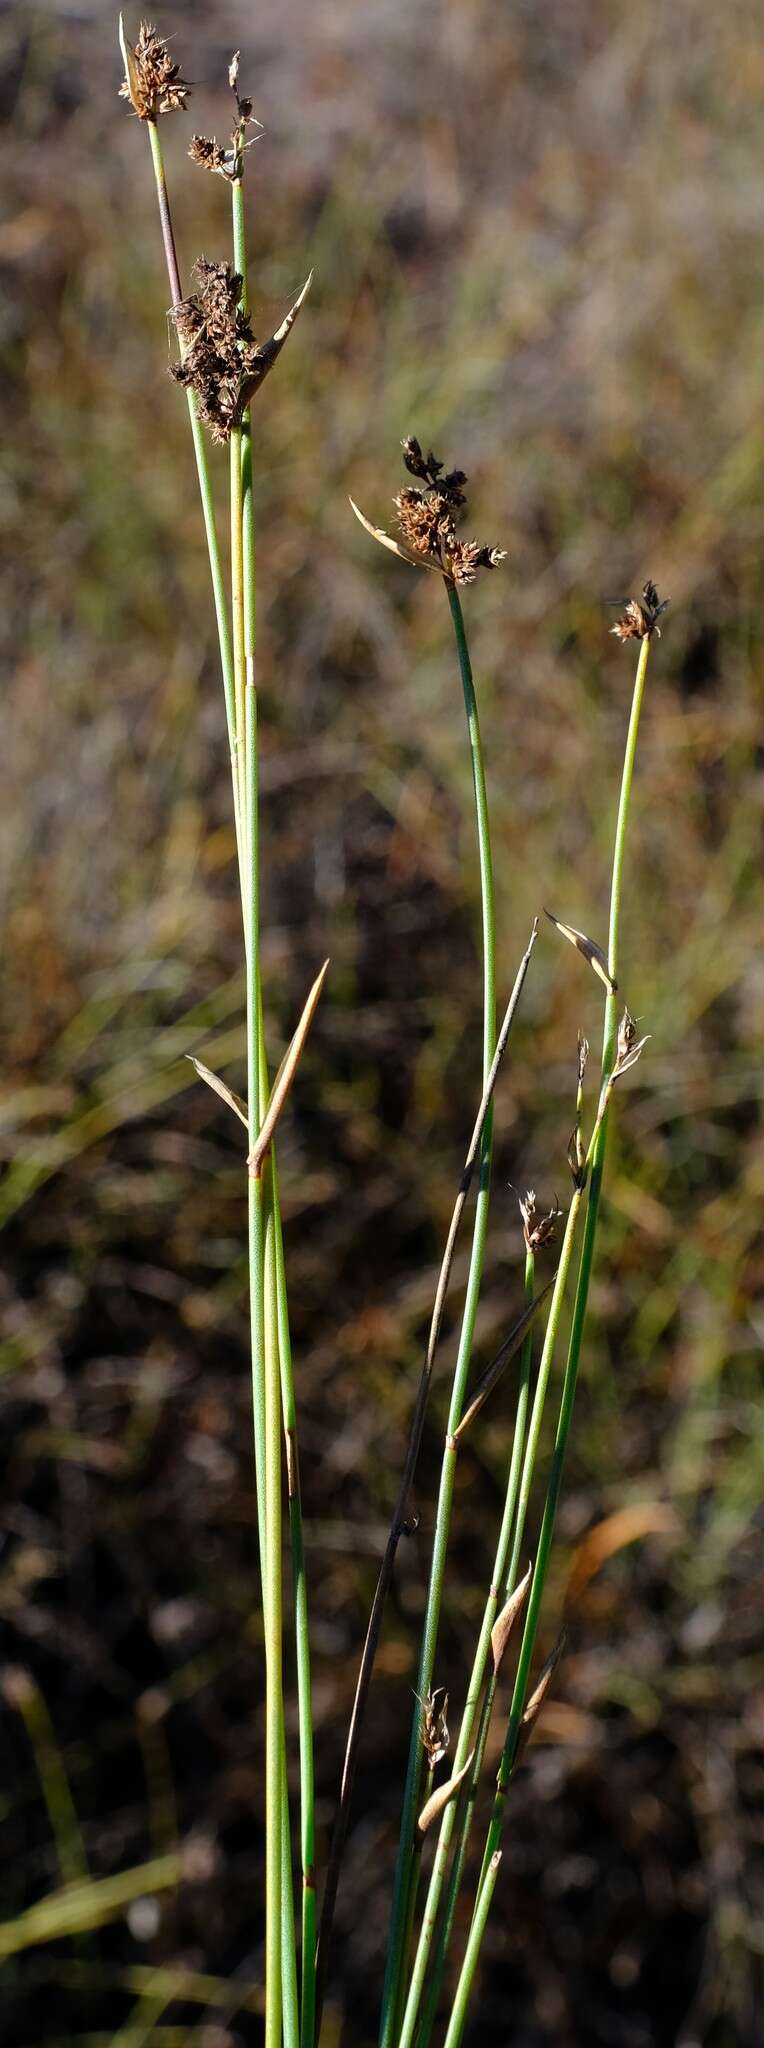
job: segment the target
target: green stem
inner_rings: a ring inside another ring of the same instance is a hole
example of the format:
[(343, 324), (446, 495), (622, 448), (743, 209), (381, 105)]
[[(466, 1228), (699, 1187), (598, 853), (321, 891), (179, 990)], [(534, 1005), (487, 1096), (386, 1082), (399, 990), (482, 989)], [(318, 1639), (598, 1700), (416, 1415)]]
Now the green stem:
[(245, 765), (245, 699), (246, 677), (244, 580), (242, 442), (241, 429), (237, 427), (231, 431), (229, 450), (230, 474), (231, 564), (231, 586), (233, 629), (234, 705), (236, 776), (240, 807), (244, 801)]
[[(514, 1764), (551, 1549), (575, 1396), (593, 1258), (607, 1138), (609, 1096), (617, 1034), (617, 995), (609, 989), (605, 1005), (602, 1060), (603, 1093), (589, 1152), (589, 1193), (584, 1234), (553, 1455), (504, 1748), (499, 1770), (493, 1814), (488, 1832), (473, 1925), (481, 1913), (484, 1926), (483, 1897), (488, 1882), (490, 1863), (500, 1844), (508, 1788)], [(645, 636), (640, 647), (622, 775), (612, 868), (608, 962), (611, 981), (617, 984), (624, 858), (638, 734), (651, 641)]]
[[(247, 657), (254, 653), (256, 628), (256, 602), (251, 418), (251, 412), (248, 408), (242, 419), (241, 434), (242, 506), (245, 653)], [(242, 278), (241, 308), (246, 313), (249, 309), (243, 181), (237, 178), (232, 185), (233, 261), (235, 270)]]
[[(482, 1132), (479, 1180), (469, 1270), (457, 1360), (454, 1373), (437, 1506), (432, 1559), (416, 1689), (418, 1697), (413, 1716), (382, 2006), (379, 2048), (392, 2048), (401, 1977), (406, 1962), (405, 1946), (416, 1820), (421, 1790), (423, 1750), (421, 1737), (423, 1710), (421, 1703), (431, 1692), (440, 1613), (456, 1464), (456, 1446), (452, 1436), (461, 1418), (472, 1351), (487, 1232), (492, 1146), (492, 1114), (489, 1110)], [(483, 948), (483, 1077), (484, 1086), (492, 1063), (495, 1039), (495, 938), (492, 861), (484, 762), (475, 690), (460, 601), (454, 585), (445, 584), (456, 641), (468, 727), (475, 802), (480, 869)]]
[(315, 1805), (311, 1673), (307, 1587), (299, 1471), (296, 1410), (282, 1229), (278, 1198), (275, 1154), (272, 1163), (276, 1239), (279, 1343), (281, 1366), (283, 1423), (285, 1433), (290, 1532), (293, 1569), (300, 1757), (302, 1912), (301, 2048), (313, 2048), (316, 2002)]
[[(189, 388), (187, 398), (208, 554), (218, 636), (224, 691), (229, 744), (233, 757), (235, 735), (234, 672), (226, 590), (221, 561), (203, 430), (198, 418), (194, 393)], [(173, 308), (182, 301), (182, 292), (169, 205), (160, 137), (157, 122), (147, 121), (162, 232)]]
[(282, 2006), (282, 1808), (284, 1728), (282, 1657), (281, 1433), (281, 1394), (277, 1312), (275, 1225), (270, 1189), (265, 1192), (264, 1299), (265, 1303), (265, 1501), (266, 1580), (264, 1598), (264, 1622), (266, 1669), (266, 1939), (265, 2048), (281, 2048)]
[[(474, 1808), (475, 1798), (495, 1690), (495, 1674), (490, 1675), (465, 1801), (453, 1800), (444, 1812), (428, 1890), (404, 2020), (397, 2048), (411, 2048), (444, 1885), (451, 1841), (458, 1816), (460, 1823), (442, 1928), (438, 1939), (417, 2048), (429, 2038), (436, 2010)], [(522, 1347), (512, 1451), (501, 1524), (489, 1594), (484, 1611), (452, 1768), (454, 1776), (465, 1764), (469, 1755), (491, 1644), (491, 1634), (502, 1597), (506, 1599), (515, 1586), (517, 1566), (517, 1542), (508, 1572), (507, 1562), (515, 1517), (525, 1438), (534, 1333), (529, 1329)], [(525, 1304), (532, 1304), (535, 1291), (535, 1256), (527, 1249), (525, 1267)]]
[(498, 1852), (493, 1855), (482, 1889), (478, 1907), (471, 1927), (459, 1980), (451, 2012), (444, 2048), (457, 2048), (462, 2038), (471, 1990), (502, 1854)]

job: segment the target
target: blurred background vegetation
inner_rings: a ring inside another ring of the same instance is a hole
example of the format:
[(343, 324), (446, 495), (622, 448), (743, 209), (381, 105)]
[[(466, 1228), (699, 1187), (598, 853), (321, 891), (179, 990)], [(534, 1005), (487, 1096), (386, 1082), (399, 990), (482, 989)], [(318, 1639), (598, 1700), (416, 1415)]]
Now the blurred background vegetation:
[[(422, 0), (171, 4), (158, 20), (197, 93), (164, 130), (182, 264), (228, 253), (227, 192), (184, 157), (192, 128), (227, 133), (226, 66), (235, 46), (265, 131), (248, 164), (255, 331), (269, 333), (313, 264), (311, 301), (255, 413), (262, 711), (266, 1003), (275, 1058), (325, 953), (332, 970), (280, 1147), (300, 1406), (316, 1684), (320, 1856), (325, 1856), (356, 1664), (396, 1481), (442, 1242), (480, 1084), (478, 900), (461, 692), (439, 587), (372, 548), (349, 516), (348, 492), (385, 524), (408, 431), (470, 473), (470, 529), (509, 550), (505, 568), (466, 596), (488, 759), (497, 870), (501, 994), (542, 901), (603, 939), (614, 809), (633, 665), (605, 605), (653, 577), (673, 602), (651, 662), (629, 857), (622, 982), (652, 1044), (618, 1104), (596, 1289), (545, 1627), (570, 1631), (554, 1699), (517, 1785), (471, 2043), (751, 2048), (761, 2039), (762, 1617), (762, 898), (760, 839), (764, 512), (762, 23), (748, 0), (623, 9), (612, 0)], [(117, 100), (116, 22), (105, 5), (24, 1), (0, 13), (3, 176), (3, 742), (0, 754), (4, 1502), (2, 1893), (6, 2041), (229, 2046), (259, 2041), (262, 1665), (251, 1466), (241, 1164), (232, 1123), (182, 1058), (193, 1050), (242, 1085), (243, 989), (222, 703), (184, 403), (165, 373), (173, 352), (146, 139)], [(326, 2042), (366, 2048), (374, 2029), (442, 1426), (447, 1344), (423, 1453), (418, 1534), (402, 1549), (372, 1702), (339, 1917)], [(599, 1036), (598, 985), (546, 928), (499, 1093), (495, 1194), (478, 1349), (486, 1357), (517, 1308), (523, 1277), (515, 1185), (564, 1195), (577, 1029)], [(463, 1460), (438, 1676), (459, 1703), (490, 1566), (511, 1417), (511, 1388), (487, 1410)], [(84, 1888), (71, 1934), (59, 1917), (17, 1918), (73, 1878)]]

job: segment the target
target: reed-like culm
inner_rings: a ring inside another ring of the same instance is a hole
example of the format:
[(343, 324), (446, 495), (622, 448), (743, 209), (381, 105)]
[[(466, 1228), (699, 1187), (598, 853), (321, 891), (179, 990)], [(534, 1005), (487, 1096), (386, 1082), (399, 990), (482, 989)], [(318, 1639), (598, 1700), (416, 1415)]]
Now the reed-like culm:
[[(461, 2041), (494, 1890), (501, 1881), (501, 1846), (508, 1793), (562, 1652), (561, 1637), (534, 1679), (536, 1647), (584, 1338), (613, 1092), (643, 1050), (619, 991), (625, 854), (636, 750), (651, 645), (664, 607), (650, 581), (612, 629), (638, 653), (615, 834), (607, 950), (551, 911), (548, 919), (605, 989), (599, 1088), (586, 1135), (587, 1043), (571, 1044), (573, 1128), (567, 1151), (571, 1193), (565, 1216), (554, 1201), (545, 1213), (530, 1190), (520, 1200), (525, 1249), (512, 1325), (494, 1360), (476, 1367), (476, 1335), (491, 1191), (494, 1089), (537, 942), (538, 920), (527, 943), (496, 1037), (497, 987), (505, 984), (505, 944), (497, 945), (487, 777), (463, 594), (502, 564), (502, 550), (460, 536), (467, 479), (409, 435), (402, 444), (407, 480), (396, 498), (397, 538), (352, 507), (374, 540), (442, 585), (466, 716), (482, 912), (483, 1026), (464, 1126), (473, 1126), (446, 1244), (404, 1462), (361, 1661), (333, 1837), (326, 1852), (320, 1930), (316, 1910), (313, 1729), (306, 1554), (299, 1481), (298, 1426), (275, 1138), (323, 986), (325, 965), (316, 976), (285, 1059), (272, 1082), (267, 1055), (260, 938), (260, 879), (253, 406), (304, 301), (306, 286), (271, 339), (258, 344), (251, 324), (244, 177), (257, 124), (234, 57), (229, 71), (232, 131), (227, 145), (195, 134), (188, 151), (195, 164), (230, 186), (229, 260), (197, 260), (191, 290), (182, 285), (161, 143), (161, 119), (186, 107), (190, 91), (161, 37), (144, 23), (133, 45), (119, 24), (125, 76), (121, 92), (147, 133), (179, 356), (172, 374), (185, 390), (209, 561), (229, 754), (246, 986), (246, 1097), (197, 1059), (197, 1074), (222, 1098), (241, 1129), (242, 1201), (246, 1184), (255, 1473), (265, 1661), (265, 1889), (261, 1945), (266, 2048), (314, 2048), (318, 2042), (364, 1716), (398, 1543), (405, 1529), (460, 1224), (472, 1201), (471, 1242), (445, 1426), (394, 1880), (379, 2024), (379, 2048), (426, 2048), (439, 2024), (448, 2048)], [(458, 1460), (466, 1435), (514, 1360), (514, 1421), (495, 1555), (451, 1761), (447, 1700), (438, 1679), (438, 1647)], [(474, 1864), (470, 1853), (483, 1803), (486, 1742), (504, 1671), (517, 1651), (511, 1701), (463, 1958), (451, 1955), (460, 1892)], [(283, 1641), (285, 1613), (292, 1615), (295, 1638), (297, 1757), (287, 1741)], [(220, 548), (218, 447), (228, 449), (227, 546)], [(550, 1402), (557, 1410), (551, 1455), (546, 1456), (544, 1431)], [(557, 1264), (548, 1278), (542, 1262), (561, 1231)], [(295, 1909), (293, 1867), (299, 1843), (301, 1911)], [(570, 1311), (567, 1357), (557, 1384), (558, 1355)], [(292, 1563), (289, 1586), (282, 1579), (285, 1529)], [(292, 1795), (297, 1787), (299, 1826), (293, 1824)]]

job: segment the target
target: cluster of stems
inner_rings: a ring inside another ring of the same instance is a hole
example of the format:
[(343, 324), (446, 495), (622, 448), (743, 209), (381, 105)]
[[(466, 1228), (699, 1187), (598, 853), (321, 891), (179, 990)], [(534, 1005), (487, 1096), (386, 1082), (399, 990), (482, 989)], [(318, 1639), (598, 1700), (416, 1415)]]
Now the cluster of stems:
[[(447, 2020), (446, 2048), (458, 2048), (499, 1868), (507, 1791), (529, 1728), (528, 1695), (581, 1354), (600, 1203), (610, 1099), (616, 1071), (616, 999), (625, 839), (651, 634), (641, 638), (624, 762), (613, 858), (600, 1092), (588, 1147), (581, 1142), (583, 1067), (580, 1063), (576, 1123), (580, 1155), (553, 1282), (537, 1295), (535, 1248), (526, 1235), (525, 1310), (473, 1400), (469, 1395), (490, 1201), (493, 1091), (537, 935), (534, 926), (497, 1041), (494, 894), (485, 768), (475, 689), (460, 597), (452, 576), (443, 574), (463, 691), (474, 796), (482, 911), (482, 1097), (446, 1245), (407, 1455), (361, 1663), (318, 1939), (314, 1861), (313, 1735), (307, 1595), (297, 1450), (297, 1424), (276, 1158), (270, 1132), (273, 1098), (264, 1037), (260, 968), (255, 569), (251, 418), (247, 411), (230, 432), (230, 587), (223, 573), (206, 447), (192, 388), (187, 396), (211, 574), (230, 753), (246, 970), (248, 1236), (255, 1464), (266, 1672), (265, 2048), (316, 2048), (337, 1893), (363, 1719), (395, 1554), (406, 1520), (457, 1233), (473, 1179), (476, 1183), (469, 1266), (448, 1407), (410, 1738), (379, 2031), (380, 2048), (427, 2048), (435, 2025), (476, 1815), (485, 1750), (504, 1648), (495, 1648), (503, 1614), (523, 1623), (509, 1713), (467, 1942)], [(421, 1807), (433, 1784), (427, 1749), (458, 1456), (465, 1428), (509, 1357), (519, 1350), (514, 1425), (499, 1534), (451, 1769), (452, 1796), (443, 1801), (423, 1904)], [(282, 1544), (285, 1493), (290, 1537), (300, 1751), (301, 1927), (297, 1941), (284, 1711)], [(554, 1437), (532, 1565), (523, 1570), (532, 1492), (540, 1464), (544, 1420), (581, 1219), (583, 1231)], [(148, 129), (173, 309), (182, 298), (158, 123), (149, 117)], [(231, 184), (233, 268), (243, 280), (242, 308), (248, 310), (242, 147)], [(534, 1380), (534, 1322), (547, 1296), (546, 1324)]]
[[(255, 665), (256, 610), (251, 418), (248, 410), (230, 435), (230, 591), (226, 589), (206, 444), (192, 388), (187, 398), (213, 591), (231, 765), (233, 809), (243, 921), (246, 980), (248, 1245), (255, 1467), (266, 1673), (266, 1819), (265, 2048), (313, 2048), (315, 2025), (316, 1915), (315, 1911), (313, 1747), (307, 1597), (287, 1289), (275, 1148), (256, 1156), (270, 1091), (260, 972), (257, 695)], [(287, 1778), (283, 1674), (282, 1501), (284, 1475), (288, 1502), (299, 1714), (301, 1883), (300, 1981), (298, 1986), (291, 1829)], [(173, 310), (182, 302), (182, 293), (158, 122), (149, 118), (148, 131)], [(247, 270), (243, 178), (231, 180), (233, 269), (243, 278), (242, 308), (247, 309)]]

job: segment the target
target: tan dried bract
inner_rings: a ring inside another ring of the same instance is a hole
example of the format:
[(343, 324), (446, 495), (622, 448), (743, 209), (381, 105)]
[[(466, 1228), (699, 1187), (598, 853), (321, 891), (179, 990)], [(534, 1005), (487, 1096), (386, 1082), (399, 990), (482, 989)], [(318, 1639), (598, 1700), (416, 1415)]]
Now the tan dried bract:
[(171, 59), (167, 45), (150, 23), (141, 22), (136, 43), (132, 47), (125, 38), (120, 17), (120, 39), (125, 65), (125, 77), (119, 89), (120, 96), (129, 101), (136, 115), (143, 120), (157, 121), (158, 116), (174, 111), (185, 109), (191, 89), (180, 73), (180, 66)]
[(658, 621), (669, 605), (670, 599), (660, 600), (654, 583), (649, 579), (643, 586), (641, 598), (629, 600), (625, 606), (624, 613), (610, 631), (622, 640), (649, 638), (654, 631), (660, 636)]

